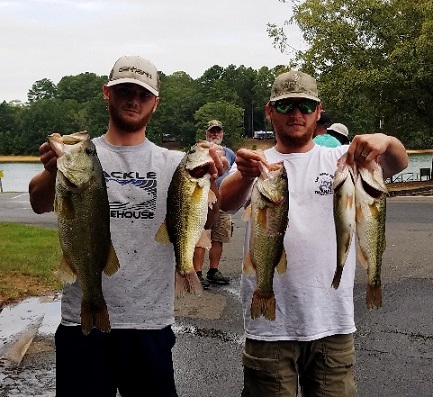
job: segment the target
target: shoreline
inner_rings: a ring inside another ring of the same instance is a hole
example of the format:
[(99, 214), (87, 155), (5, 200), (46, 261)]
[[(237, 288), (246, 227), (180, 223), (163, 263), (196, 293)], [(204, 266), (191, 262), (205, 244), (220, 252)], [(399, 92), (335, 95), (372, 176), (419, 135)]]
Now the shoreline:
[(0, 155), (0, 163), (27, 162), (40, 162), (40, 158), (37, 156), (22, 155), (18, 156), (8, 155)]

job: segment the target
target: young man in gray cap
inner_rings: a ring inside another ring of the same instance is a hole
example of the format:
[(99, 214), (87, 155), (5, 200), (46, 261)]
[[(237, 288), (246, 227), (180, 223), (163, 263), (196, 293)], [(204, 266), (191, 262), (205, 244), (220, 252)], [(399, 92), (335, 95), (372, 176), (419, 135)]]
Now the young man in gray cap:
[[(231, 215), (224, 212), (220, 211), (218, 217), (210, 229), (205, 231), (210, 239), (211, 243), (210, 248), (202, 245), (201, 240), (195, 248), (193, 264), (195, 269), (204, 289), (209, 288), (210, 282), (216, 284), (228, 284), (230, 281), (229, 277), (224, 276), (219, 269), (219, 264), (222, 256), (223, 248), (223, 244), (230, 242), (232, 234), (232, 224)], [(212, 120), (207, 123), (205, 134), (207, 141), (212, 142), (220, 146), (224, 136), (224, 131), (222, 123), (218, 120)], [(222, 146), (226, 157), (229, 162), (230, 166), (234, 163), (235, 155), (233, 151), (228, 147)], [(205, 279), (202, 273), (206, 250), (206, 248), (209, 248), (209, 268)], [(228, 173), (229, 169), (225, 174), (219, 177), (216, 182), (217, 186), (219, 187), (223, 179)]]
[[(78, 282), (63, 285), (61, 323), (56, 332), (56, 397), (94, 396), (115, 397), (118, 390), (122, 397), (142, 395), (160, 397), (177, 397), (174, 379), (172, 353), (175, 337), (171, 327), (175, 320), (174, 309), (175, 262), (173, 246), (155, 242), (155, 235), (166, 216), (167, 191), (174, 172), (185, 153), (160, 148), (146, 138), (146, 128), (159, 102), (159, 81), (156, 67), (149, 61), (138, 56), (126, 56), (117, 60), (103, 89), (103, 97), (108, 104), (109, 118), (108, 130), (102, 136), (93, 139), (105, 176), (110, 207), (110, 222), (112, 242), (120, 263), (120, 268), (112, 277), (104, 276), (102, 282), (103, 293), (108, 307), (111, 331), (104, 333), (95, 328), (87, 335), (83, 334), (80, 325), (81, 288)], [(29, 188), (32, 209), (38, 213), (52, 211), (55, 192), (57, 155), (46, 142), (40, 146), (41, 159), (45, 169), (31, 180)], [(212, 177), (212, 190), (219, 196), (215, 180), (228, 169), (228, 162), (215, 145), (210, 151), (213, 160), (210, 164)], [(217, 204), (208, 216), (218, 215)]]
[[(265, 158), (268, 163), (283, 162), (287, 173), (289, 197), (289, 220), (284, 239), (284, 246), (287, 258), (287, 271), (282, 274), (275, 273), (273, 280), (276, 306), (275, 320), (271, 321), (263, 317), (251, 319), (251, 300), (256, 287), (256, 274), (241, 274), (241, 291), (246, 339), (243, 356), (244, 380), (243, 397), (297, 397), (298, 378), (304, 397), (352, 397), (357, 395), (353, 369), (355, 358), (353, 334), (356, 330), (354, 318), (353, 292), (356, 260), (354, 238), (338, 290), (331, 287), (336, 265), (336, 239), (333, 215), (333, 200), (332, 181), (338, 159), (346, 152), (348, 163), (364, 164), (374, 160), (380, 161), (386, 179), (405, 168), (409, 164), (405, 148), (396, 138), (379, 133), (354, 136), (350, 146), (327, 148), (314, 144), (312, 138), (321, 109), (315, 78), (298, 71), (291, 71), (279, 75), (272, 86), (270, 99), (265, 108), (267, 118), (273, 127), (277, 144), (263, 153), (242, 148), (237, 151), (236, 161), (220, 188), (222, 210), (236, 212), (248, 200), (255, 179), (260, 173), (259, 163)], [(248, 255), (248, 234), (244, 254)]]

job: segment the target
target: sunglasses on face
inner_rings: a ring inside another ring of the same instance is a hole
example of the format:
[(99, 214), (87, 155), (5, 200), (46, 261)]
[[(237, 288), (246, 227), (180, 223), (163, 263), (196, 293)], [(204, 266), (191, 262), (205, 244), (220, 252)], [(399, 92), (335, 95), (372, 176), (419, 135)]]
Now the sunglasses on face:
[(310, 114), (314, 112), (317, 108), (318, 102), (308, 99), (304, 99), (297, 101), (284, 99), (269, 103), (274, 107), (278, 113), (283, 114), (287, 114), (291, 112), (297, 107), (302, 114)]
[(130, 86), (129, 85), (125, 85), (119, 84), (121, 85), (113, 86), (112, 89), (114, 91), (115, 95), (123, 99), (129, 99), (134, 98), (137, 96), (140, 101), (144, 102), (153, 96), (153, 94), (147, 90), (139, 87), (134, 87), (134, 85)]

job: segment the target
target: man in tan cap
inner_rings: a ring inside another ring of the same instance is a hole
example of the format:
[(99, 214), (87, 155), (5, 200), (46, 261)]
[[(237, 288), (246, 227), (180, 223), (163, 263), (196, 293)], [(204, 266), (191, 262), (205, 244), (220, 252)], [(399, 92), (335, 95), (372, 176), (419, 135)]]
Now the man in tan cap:
[[(81, 288), (79, 282), (63, 285), (61, 323), (56, 332), (56, 397), (78, 396), (87, 397), (99, 396), (116, 397), (117, 391), (124, 397), (141, 395), (152, 396), (176, 397), (172, 353), (175, 337), (171, 327), (175, 320), (174, 312), (175, 262), (173, 247), (155, 242), (155, 233), (166, 217), (167, 191), (175, 170), (185, 153), (158, 147), (146, 137), (147, 126), (159, 103), (159, 80), (156, 67), (149, 61), (139, 56), (126, 56), (118, 59), (112, 69), (107, 83), (102, 86), (103, 97), (108, 105), (109, 117), (108, 129), (105, 134), (92, 140), (104, 172), (110, 209), (111, 239), (121, 267), (113, 276), (102, 277), (102, 288), (108, 310), (110, 325), (95, 321), (89, 334), (84, 335), (81, 328)], [(40, 147), (41, 159), (45, 169), (31, 180), (29, 188), (32, 209), (38, 213), (53, 211), (57, 168), (57, 155), (45, 141)], [(212, 190), (219, 196), (215, 180), (228, 169), (228, 161), (216, 145), (210, 149), (211, 160)], [(201, 284), (193, 270), (190, 281), (201, 290)], [(217, 204), (208, 216), (217, 216)], [(82, 247), (73, 247), (80, 252)]]
[[(347, 152), (347, 163), (362, 165), (378, 159), (387, 178), (407, 167), (408, 160), (405, 148), (396, 138), (379, 133), (354, 136), (350, 145), (328, 148), (313, 144), (313, 134), (322, 109), (315, 79), (307, 74), (293, 70), (277, 76), (273, 84), (269, 101), (265, 106), (266, 116), (273, 127), (276, 141), (275, 146), (262, 152), (242, 148), (237, 151), (235, 164), (220, 186), (221, 209), (233, 213), (240, 209), (249, 199), (254, 181), (261, 174), (259, 165), (264, 159), (269, 163), (283, 162), (287, 173), (289, 201), (288, 225), (284, 237), (284, 247), (287, 259), (287, 271), (282, 274), (275, 272), (273, 279), (273, 295), (257, 295), (257, 277), (250, 272), (241, 274), (241, 300), (243, 308), (246, 341), (243, 355), (244, 377), (243, 397), (259, 397), (296, 396), (299, 382), (304, 397), (353, 397), (357, 395), (353, 369), (355, 358), (353, 334), (355, 330), (353, 295), (356, 259), (354, 242), (351, 247), (338, 290), (331, 287), (337, 261), (336, 235), (334, 231), (332, 182), (338, 159)], [(251, 309), (253, 299), (264, 307), (274, 298), (275, 318), (271, 320), (262, 316), (252, 318)], [(247, 232), (244, 253), (249, 259), (249, 235)]]
[(339, 140), (340, 144), (348, 144), (350, 143), (349, 136), (349, 131), (347, 127), (343, 124), (341, 123), (332, 123), (327, 129), (327, 133), (332, 136)]

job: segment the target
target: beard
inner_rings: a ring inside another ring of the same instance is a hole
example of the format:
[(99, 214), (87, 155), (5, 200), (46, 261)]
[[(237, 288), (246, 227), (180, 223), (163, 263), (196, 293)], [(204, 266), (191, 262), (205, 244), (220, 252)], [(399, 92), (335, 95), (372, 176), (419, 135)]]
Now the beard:
[(305, 146), (311, 139), (313, 134), (312, 133), (307, 133), (301, 136), (297, 136), (295, 137), (282, 134), (279, 134), (278, 137), (281, 142), (285, 146), (291, 147), (294, 148), (301, 148)]
[(218, 145), (220, 145), (222, 141), (222, 138), (209, 138), (208, 141)]
[(122, 116), (121, 112), (119, 111), (117, 107), (110, 103), (109, 104), (109, 112), (111, 120), (110, 120), (118, 129), (129, 133), (133, 133), (142, 129), (147, 125), (150, 119), (151, 113), (147, 115), (136, 121), (129, 120)]
[(313, 136), (315, 128), (315, 125), (312, 125), (303, 135), (299, 136), (293, 136), (289, 134), (282, 132), (275, 131), (273, 124), (272, 126), (279, 141), (285, 146), (297, 149), (304, 147), (305, 145), (309, 143)]

